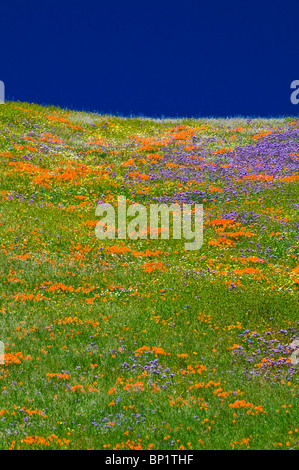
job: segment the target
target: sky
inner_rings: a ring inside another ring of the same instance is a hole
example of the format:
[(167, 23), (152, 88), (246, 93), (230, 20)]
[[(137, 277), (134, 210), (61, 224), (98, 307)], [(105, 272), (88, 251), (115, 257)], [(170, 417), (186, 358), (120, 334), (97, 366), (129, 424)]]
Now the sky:
[(241, 0), (204, 1), (198, 0), (80, 0), (53, 0), (25, 1), (10, 0), (0, 4), (0, 78), (5, 84), (5, 100), (57, 105), (64, 108), (127, 116), (174, 117), (228, 117), (232, 116), (275, 117), (287, 115), (298, 116), (299, 105), (291, 102), (291, 83), (299, 78), (299, 0)]

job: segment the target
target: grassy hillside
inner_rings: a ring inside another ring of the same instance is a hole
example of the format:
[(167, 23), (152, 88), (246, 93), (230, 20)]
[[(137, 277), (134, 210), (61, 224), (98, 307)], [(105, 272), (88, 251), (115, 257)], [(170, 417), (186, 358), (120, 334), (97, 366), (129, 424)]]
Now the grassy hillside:
[[(298, 306), (299, 266), (298, 262), (299, 120), (200, 119), (164, 120), (113, 117), (16, 102), (0, 105), (0, 338), (5, 344), (5, 365), (0, 366), (0, 449), (35, 449), (299, 449), (298, 366), (292, 365), (290, 344), (299, 337)], [(102, 202), (116, 203), (117, 195), (125, 195), (129, 203), (186, 202), (204, 204), (204, 243), (199, 251), (184, 251), (184, 240), (98, 240), (95, 235), (95, 207)]]

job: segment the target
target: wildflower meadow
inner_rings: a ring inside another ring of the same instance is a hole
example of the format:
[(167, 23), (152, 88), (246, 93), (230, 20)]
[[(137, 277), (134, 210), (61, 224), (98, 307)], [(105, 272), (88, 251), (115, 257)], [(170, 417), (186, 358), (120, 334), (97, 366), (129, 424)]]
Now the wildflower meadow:
[[(203, 449), (299, 449), (299, 435), (297, 343), (299, 339), (298, 265), (299, 225), (299, 120), (295, 118), (271, 119), (167, 119), (127, 118), (74, 111), (19, 102), (8, 102), (0, 105), (0, 337), (4, 350), (0, 371), (0, 449), (198, 450)], [(100, 203), (116, 206), (118, 196), (126, 197), (127, 204), (197, 204), (203, 206), (203, 245), (197, 250), (185, 250), (185, 239), (144, 238), (98, 239), (94, 230), (99, 220), (95, 210)]]

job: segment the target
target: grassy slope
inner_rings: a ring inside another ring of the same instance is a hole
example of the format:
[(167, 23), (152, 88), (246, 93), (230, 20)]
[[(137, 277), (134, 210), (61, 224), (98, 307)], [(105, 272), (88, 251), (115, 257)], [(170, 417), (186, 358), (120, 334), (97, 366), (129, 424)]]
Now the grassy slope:
[[(1, 248), (0, 253), (1, 298), (0, 313), (1, 340), (6, 343), (6, 363), (0, 371), (0, 448), (11, 448), (229, 449), (249, 447), (253, 449), (298, 448), (298, 376), (290, 373), (289, 355), (286, 347), (298, 333), (298, 290), (296, 282), (298, 259), (297, 217), (298, 182), (259, 182), (259, 193), (248, 191), (226, 199), (221, 178), (209, 180), (182, 182), (179, 177), (148, 180), (145, 176), (164, 166), (163, 159), (150, 156), (174, 152), (198, 155), (198, 145), (209, 163), (222, 156), (225, 164), (229, 150), (267, 137), (267, 132), (290, 129), (290, 120), (168, 120), (126, 119), (19, 103), (0, 105), (0, 180), (1, 196), (0, 219)], [(199, 252), (184, 251), (183, 242), (154, 240), (98, 241), (94, 234), (96, 201), (114, 202), (117, 195), (124, 194), (131, 201), (147, 203), (155, 197), (174, 194), (187, 188), (191, 191), (204, 189), (208, 195), (203, 201), (205, 213), (204, 244)], [(220, 229), (212, 221), (231, 211), (259, 213), (259, 218), (232, 225), (227, 231), (247, 231), (254, 235), (240, 237), (229, 245), (218, 241)], [(277, 350), (272, 367), (259, 367), (270, 356), (268, 339), (276, 340)], [(271, 260), (265, 251), (268, 246), (273, 250)], [(241, 187), (243, 182), (231, 180), (231, 184)], [(182, 171), (176, 161), (177, 176)]]

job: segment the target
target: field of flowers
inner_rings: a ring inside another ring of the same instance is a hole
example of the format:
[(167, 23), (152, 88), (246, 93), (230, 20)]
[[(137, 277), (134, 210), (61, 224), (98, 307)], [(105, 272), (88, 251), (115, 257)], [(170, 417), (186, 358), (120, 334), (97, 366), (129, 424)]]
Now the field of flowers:
[[(298, 367), (292, 363), (290, 343), (299, 338), (298, 298), (299, 276), (298, 252), (299, 224), (299, 119), (154, 119), (113, 117), (16, 102), (0, 105), (0, 340), (5, 343), (5, 364), (0, 366), (0, 449), (7, 449), (267, 449), (299, 449)], [(184, 251), (184, 240), (98, 240), (95, 235), (96, 205), (103, 202), (115, 203), (118, 195), (126, 196), (128, 203), (202, 203), (204, 207), (204, 243), (199, 251)]]

